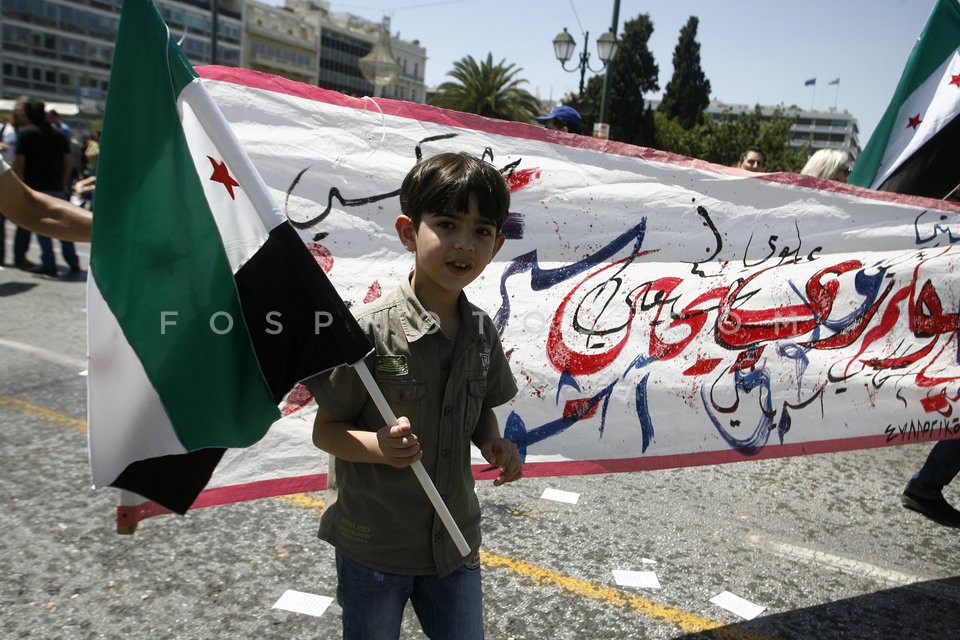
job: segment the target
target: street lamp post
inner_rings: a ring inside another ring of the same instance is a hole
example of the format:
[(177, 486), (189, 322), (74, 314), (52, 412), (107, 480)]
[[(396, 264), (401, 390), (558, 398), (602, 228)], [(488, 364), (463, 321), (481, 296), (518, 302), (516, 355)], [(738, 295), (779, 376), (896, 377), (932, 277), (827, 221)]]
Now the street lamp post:
[(612, 59), (616, 52), (617, 42), (613, 33), (608, 31), (600, 36), (596, 41), (598, 56), (602, 63), (601, 69), (593, 69), (589, 64), (590, 55), (588, 50), (589, 32), (585, 32), (583, 49), (579, 56), (579, 61), (577, 66), (571, 69), (566, 68), (566, 62), (572, 58), (576, 47), (576, 41), (568, 32), (566, 28), (552, 40), (556, 58), (560, 61), (563, 69), (569, 72), (580, 71), (579, 95), (583, 96), (585, 73), (588, 68), (595, 73), (602, 71)]
[[(610, 64), (606, 71), (601, 101), (600, 119), (601, 123), (606, 123), (607, 119), (609, 96), (611, 84)], [(620, 0), (615, 0), (613, 10), (612, 24), (610, 33), (614, 36), (615, 41), (619, 18)]]

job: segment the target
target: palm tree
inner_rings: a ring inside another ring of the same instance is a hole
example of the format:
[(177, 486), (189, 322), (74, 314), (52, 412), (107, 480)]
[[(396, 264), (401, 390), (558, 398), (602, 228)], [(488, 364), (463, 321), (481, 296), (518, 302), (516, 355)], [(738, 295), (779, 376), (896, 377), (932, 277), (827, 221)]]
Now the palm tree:
[(540, 113), (541, 107), (539, 100), (520, 86), (528, 82), (516, 76), (522, 69), (503, 60), (496, 64), (493, 63), (492, 53), (488, 53), (486, 60), (479, 64), (469, 55), (454, 63), (454, 69), (446, 74), (457, 82), (445, 82), (438, 87), (438, 92), (429, 103), (439, 107), (495, 118), (514, 121), (529, 122)]

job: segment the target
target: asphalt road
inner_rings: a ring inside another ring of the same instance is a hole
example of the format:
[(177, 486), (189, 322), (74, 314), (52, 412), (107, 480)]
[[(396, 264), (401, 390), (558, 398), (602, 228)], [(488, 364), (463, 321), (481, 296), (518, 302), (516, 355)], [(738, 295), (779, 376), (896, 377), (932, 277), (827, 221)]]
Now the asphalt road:
[[(900, 506), (898, 496), (907, 476), (921, 464), (931, 445), (922, 444), (863, 451), (630, 474), (528, 479), (498, 489), (485, 482), (478, 487), (484, 512), (484, 582), (487, 634), (490, 639), (710, 638), (753, 639), (960, 639), (960, 530), (943, 528)], [(272, 608), (287, 589), (333, 597), (335, 588), (332, 549), (315, 538), (321, 494), (307, 494), (197, 510), (185, 517), (161, 516), (143, 522), (133, 537), (114, 533), (115, 492), (90, 489), (85, 434), (85, 326), (83, 278), (53, 279), (6, 267), (0, 274), (0, 548), (0, 638), (323, 639), (339, 637), (339, 610), (334, 603), (319, 617)], [(765, 608), (750, 621), (709, 601), (726, 591)], [(654, 571), (661, 588), (619, 586), (613, 570)], [(541, 498), (547, 488), (579, 493), (576, 505)], [(408, 610), (403, 638), (424, 638)], [(947, 498), (960, 504), (960, 485), (948, 488)]]

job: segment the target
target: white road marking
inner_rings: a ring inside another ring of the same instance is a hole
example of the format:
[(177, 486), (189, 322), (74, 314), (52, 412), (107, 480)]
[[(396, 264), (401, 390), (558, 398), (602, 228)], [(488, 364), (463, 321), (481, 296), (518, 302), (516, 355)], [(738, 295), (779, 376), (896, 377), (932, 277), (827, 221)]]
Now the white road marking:
[(36, 356), (51, 362), (81, 369), (86, 369), (88, 365), (86, 359), (80, 359), (24, 343), (6, 339), (0, 338), (0, 346), (16, 349)]
[(849, 574), (877, 579), (897, 586), (901, 586), (929, 580), (929, 578), (908, 574), (883, 568), (872, 564), (843, 557), (804, 547), (762, 538), (758, 536), (749, 536), (750, 543), (762, 549), (783, 557), (816, 564), (841, 571)]

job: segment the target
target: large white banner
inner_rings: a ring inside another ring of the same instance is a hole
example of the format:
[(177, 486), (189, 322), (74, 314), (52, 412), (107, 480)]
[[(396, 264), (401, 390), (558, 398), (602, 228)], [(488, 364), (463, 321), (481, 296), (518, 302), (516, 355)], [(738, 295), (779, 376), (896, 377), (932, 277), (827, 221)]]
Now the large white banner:
[[(960, 207), (788, 174), (752, 174), (661, 152), (390, 100), (353, 98), (249, 71), (212, 67), (199, 69), (212, 95), (285, 212), (347, 303), (361, 304), (391, 290), (413, 265), (394, 233), (400, 181), (419, 158), (448, 150), (486, 157), (508, 177), (513, 195), (504, 248), (466, 294), (495, 320), (521, 392), (497, 411), (503, 430), (521, 448), (527, 476), (627, 471), (776, 457), (960, 437), (958, 344)], [(310, 397), (299, 387), (284, 408), (289, 415), (257, 447), (228, 453), (197, 506), (324, 487), (326, 458), (310, 444)]]

